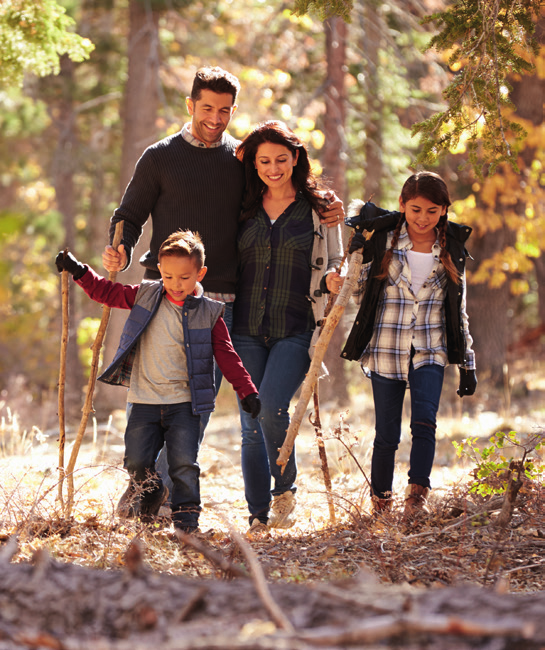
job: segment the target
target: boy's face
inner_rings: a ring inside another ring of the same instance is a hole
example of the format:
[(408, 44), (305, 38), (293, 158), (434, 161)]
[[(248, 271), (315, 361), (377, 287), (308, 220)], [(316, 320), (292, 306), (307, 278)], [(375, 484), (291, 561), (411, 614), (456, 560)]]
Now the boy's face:
[(160, 272), (162, 277), (165, 289), (169, 296), (177, 302), (185, 300), (187, 296), (192, 294), (195, 289), (196, 283), (202, 281), (208, 269), (204, 266), (199, 270), (194, 260), (187, 256), (163, 256), (158, 266)]

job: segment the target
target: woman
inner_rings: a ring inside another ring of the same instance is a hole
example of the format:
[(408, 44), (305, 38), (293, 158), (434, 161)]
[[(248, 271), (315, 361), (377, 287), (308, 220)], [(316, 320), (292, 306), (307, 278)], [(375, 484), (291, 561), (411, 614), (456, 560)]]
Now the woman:
[[(282, 475), (276, 461), (289, 425), (288, 412), (290, 401), (302, 382), (309, 367), (313, 333), (318, 334), (317, 325), (324, 314), (328, 292), (338, 292), (342, 281), (336, 269), (342, 258), (340, 226), (328, 227), (320, 222), (319, 209), (324, 206), (323, 193), (311, 171), (307, 150), (298, 137), (282, 122), (270, 121), (258, 125), (237, 148), (237, 157), (245, 164), (246, 190), (241, 217), (242, 224), (238, 235), (239, 273), (234, 311), (232, 338), (236, 350), (258, 389), (262, 400), (262, 410), (257, 422), (240, 410), (242, 430), (242, 467), (251, 533), (266, 531), (268, 527), (288, 528), (294, 524), (296, 464), (293, 452)], [(271, 518), (271, 476), (274, 481)]]

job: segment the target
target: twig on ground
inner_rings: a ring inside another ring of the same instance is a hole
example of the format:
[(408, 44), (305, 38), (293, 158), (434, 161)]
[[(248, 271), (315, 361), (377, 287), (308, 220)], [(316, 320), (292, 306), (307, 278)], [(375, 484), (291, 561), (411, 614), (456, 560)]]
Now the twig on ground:
[(236, 543), (239, 547), (248, 563), (256, 590), (263, 604), (270, 615), (274, 623), (281, 629), (289, 633), (295, 632), (294, 627), (273, 598), (267, 584), (265, 576), (255, 553), (250, 546), (232, 526), (229, 526), (231, 535)]
[(185, 533), (179, 529), (175, 529), (175, 534), (178, 540), (198, 551), (212, 564), (217, 567), (229, 577), (249, 577), (243, 568), (230, 562), (221, 554), (199, 540), (196, 536)]

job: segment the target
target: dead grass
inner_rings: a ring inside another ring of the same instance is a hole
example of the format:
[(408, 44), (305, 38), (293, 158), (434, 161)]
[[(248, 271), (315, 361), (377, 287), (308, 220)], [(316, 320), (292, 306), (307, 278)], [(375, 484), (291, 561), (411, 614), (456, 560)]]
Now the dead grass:
[[(545, 562), (541, 560), (545, 539), (544, 493), (541, 484), (529, 482), (521, 494), (510, 528), (501, 532), (492, 525), (498, 508), (485, 510), (483, 500), (468, 496), (468, 479), (472, 466), (457, 459), (451, 441), (471, 436), (487, 437), (499, 430), (512, 429), (530, 433), (544, 421), (540, 399), (530, 399), (541, 395), (538, 372), (520, 374), (531, 394), (510, 402), (481, 386), (479, 401), (444, 399), (439, 418), (437, 454), (432, 479), (431, 515), (408, 527), (401, 519), (403, 489), (406, 481), (409, 442), (406, 434), (398, 454), (394, 488), (398, 507), (392, 514), (379, 519), (370, 517), (369, 490), (364, 475), (369, 469), (373, 430), (372, 403), (368, 386), (362, 381), (352, 399), (352, 407), (342, 414), (323, 404), (321, 416), (333, 486), (336, 522), (330, 521), (313, 428), (305, 422), (297, 441), (298, 475), (298, 522), (291, 530), (273, 532), (251, 542), (270, 581), (299, 582), (343, 579), (365, 569), (378, 576), (381, 581), (436, 587), (470, 581), (483, 585), (498, 584), (511, 591), (545, 591)], [(205, 578), (218, 577), (222, 572), (198, 553), (170, 539), (168, 520), (149, 528), (134, 520), (120, 520), (115, 513), (116, 505), (128, 482), (122, 468), (124, 412), (114, 413), (109, 423), (91, 428), (84, 441), (77, 464), (74, 516), (65, 521), (57, 496), (57, 432), (23, 432), (6, 404), (0, 405), (1, 426), (0, 437), (0, 543), (16, 535), (19, 543), (13, 562), (27, 561), (40, 549), (46, 549), (58, 560), (91, 567), (117, 569), (125, 564), (124, 554), (135, 537), (144, 543), (146, 564), (155, 571)], [(221, 390), (217, 413), (212, 417), (201, 453), (203, 511), (200, 522), (202, 531), (208, 531), (208, 544), (234, 562), (245, 563), (229, 534), (229, 525), (244, 533), (248, 526), (240, 464), (239, 423), (231, 393)]]

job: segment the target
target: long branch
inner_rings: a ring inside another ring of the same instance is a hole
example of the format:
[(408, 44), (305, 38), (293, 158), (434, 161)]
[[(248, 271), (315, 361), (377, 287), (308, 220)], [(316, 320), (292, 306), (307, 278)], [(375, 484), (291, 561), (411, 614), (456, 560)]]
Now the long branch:
[[(93, 409), (93, 398), (96, 379), (98, 372), (99, 357), (109, 320), (111, 308), (104, 306), (101, 321), (92, 349), (93, 353), (90, 374), (86, 394), (86, 399), (82, 411), (82, 417), (66, 470), (66, 475), (68, 483), (68, 496), (65, 508), (65, 517), (70, 517), (73, 505), (74, 495), (74, 485), (73, 474), (78, 454), (90, 414)], [(112, 245), (116, 250), (122, 240), (123, 232), (123, 221), (119, 221), (116, 226)], [(116, 278), (118, 272), (109, 272), (109, 280), (113, 282)]]
[(356, 251), (351, 256), (348, 272), (336, 301), (327, 318), (316, 344), (310, 367), (302, 386), (299, 400), (289, 426), (284, 443), (281, 448), (276, 463), (281, 466), (283, 471), (293, 450), (294, 442), (297, 435), (309, 401), (319, 376), (322, 362), (333, 333), (350, 298), (355, 291), (356, 285), (360, 275), (362, 263), (362, 252)]

